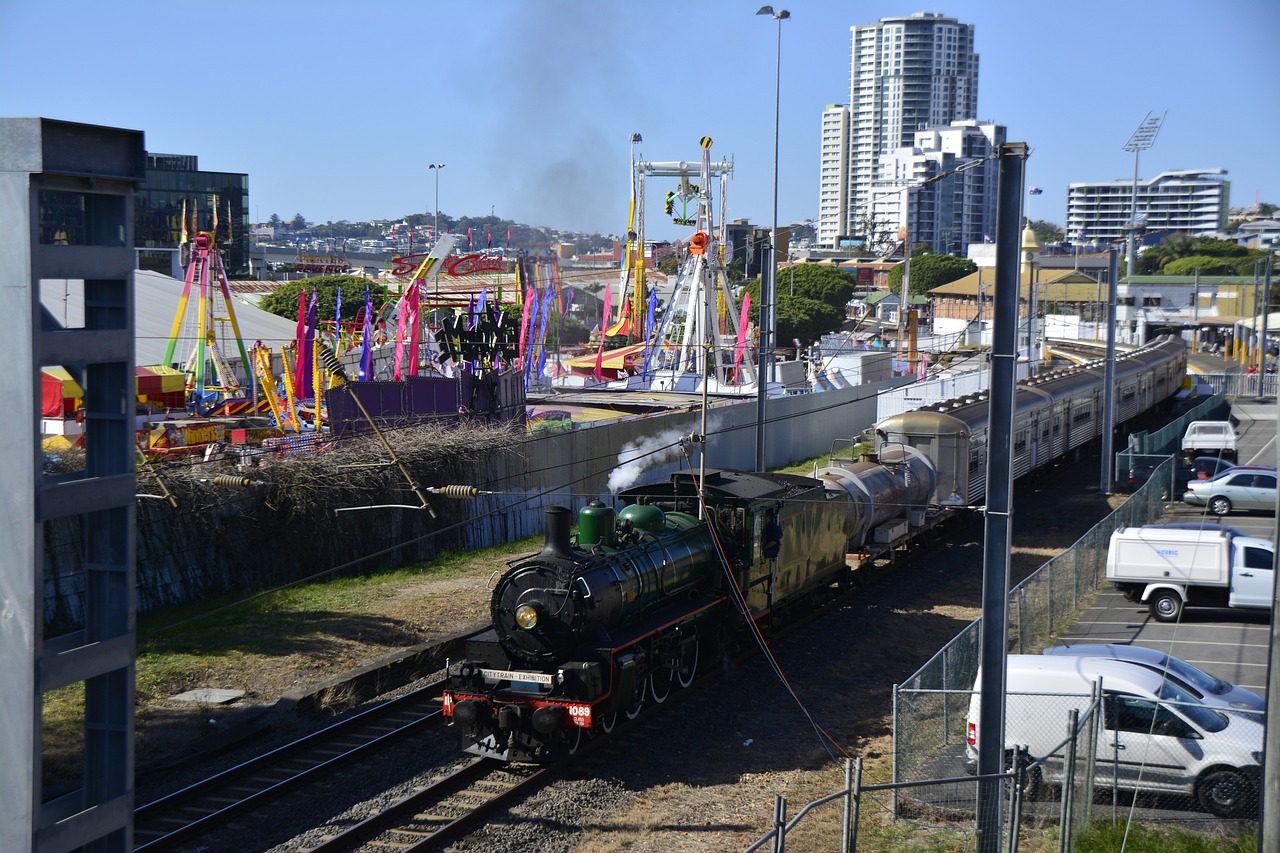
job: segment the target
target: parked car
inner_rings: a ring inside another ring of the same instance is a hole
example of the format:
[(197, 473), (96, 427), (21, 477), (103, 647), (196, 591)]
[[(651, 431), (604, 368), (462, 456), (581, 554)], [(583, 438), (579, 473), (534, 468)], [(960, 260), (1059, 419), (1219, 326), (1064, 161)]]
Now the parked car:
[(1189, 481), (1183, 497), (1184, 502), (1198, 506), (1206, 506), (1214, 515), (1223, 516), (1234, 510), (1254, 510), (1274, 513), (1276, 509), (1277, 493), (1277, 469), (1271, 467), (1235, 466), (1213, 479)]
[(1066, 646), (1056, 646), (1045, 649), (1043, 655), (1089, 657), (1127, 661), (1163, 675), (1194, 696), (1205, 706), (1228, 712), (1251, 714), (1257, 719), (1265, 712), (1265, 700), (1256, 693), (1216, 677), (1181, 659), (1157, 650), (1139, 646), (1119, 644), (1077, 644)]
[[(1236, 466), (1230, 461), (1224, 458), (1211, 456), (1200, 456), (1188, 461), (1176, 460), (1173, 469), (1173, 490), (1171, 494), (1180, 496), (1185, 492), (1189, 481), (1211, 479)], [(1152, 456), (1141, 457), (1130, 467), (1129, 476), (1130, 491), (1135, 490), (1149, 480), (1159, 463), (1149, 464)], [(1169, 500), (1168, 482), (1165, 482), (1164, 498)]]
[[(1146, 794), (1176, 793), (1196, 797), (1204, 809), (1219, 817), (1256, 817), (1259, 808), (1263, 723), (1246, 715), (1226, 714), (1203, 705), (1174, 682), (1137, 664), (1101, 658), (1009, 654), (1006, 659), (1006, 682), (1003, 747), (1007, 762), (1014, 745), (1024, 746), (1034, 763), (1025, 781), (1028, 799), (1035, 799), (1044, 784), (1060, 785), (1065, 777), (1061, 749), (1063, 726), (1071, 709), (1083, 712), (1089, 707), (1095, 683), (1101, 683), (1103, 715), (1094, 718), (1096, 751), (1093, 762), (1095, 786), (1109, 788), (1112, 784)], [(975, 773), (981, 736), (981, 669), (972, 693), (966, 724), (965, 770)]]

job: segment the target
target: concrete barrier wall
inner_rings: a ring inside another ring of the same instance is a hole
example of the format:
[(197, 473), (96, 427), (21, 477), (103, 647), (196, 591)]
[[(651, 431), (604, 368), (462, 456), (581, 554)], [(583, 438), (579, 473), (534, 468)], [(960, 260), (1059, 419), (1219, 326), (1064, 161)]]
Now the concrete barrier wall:
[[(708, 412), (706, 445), (689, 444), (687, 437), (704, 429), (698, 411), (630, 417), (529, 440), (478, 459), (462, 460), (421, 477), (424, 486), (474, 485), (489, 493), (469, 502), (432, 498), (438, 519), (414, 510), (382, 509), (333, 513), (322, 523), (300, 519), (272, 489), (212, 495), (200, 506), (189, 502), (175, 509), (166, 502), (146, 499), (139, 501), (137, 557), (138, 610), (143, 611), (219, 594), (241, 594), (307, 579), (366, 572), (431, 558), (438, 550), (475, 549), (542, 534), (546, 506), (564, 506), (576, 511), (594, 498), (607, 499), (621, 488), (668, 479), (676, 470), (697, 470), (700, 452), (707, 452), (707, 467), (753, 470), (756, 451), (756, 400), (714, 405)], [(851, 388), (772, 399), (767, 402), (766, 467), (777, 467), (830, 452), (834, 441), (856, 438), (876, 421), (876, 394), (902, 384), (900, 379)], [(47, 525), (45, 556), (45, 615), (50, 624), (74, 626), (83, 619), (82, 531), (70, 523)], [(334, 491), (333, 507), (368, 505), (370, 496)]]

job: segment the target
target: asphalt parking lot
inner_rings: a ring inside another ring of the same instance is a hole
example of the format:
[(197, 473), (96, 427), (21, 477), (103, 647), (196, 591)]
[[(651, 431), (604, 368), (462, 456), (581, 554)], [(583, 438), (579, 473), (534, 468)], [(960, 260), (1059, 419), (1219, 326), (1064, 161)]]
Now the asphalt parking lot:
[[(1271, 618), (1269, 611), (1187, 607), (1180, 622), (1171, 624), (1155, 621), (1145, 606), (1129, 602), (1107, 586), (1089, 609), (1061, 635), (1058, 644), (1095, 643), (1125, 643), (1157, 649), (1185, 660), (1215, 676), (1247, 688), (1261, 695), (1265, 694)], [(1241, 464), (1276, 466), (1276, 402), (1238, 403), (1233, 407), (1240, 435), (1238, 459)], [(1220, 519), (1203, 509), (1178, 502), (1171, 505), (1171, 522), (1195, 522), (1232, 527), (1252, 536), (1275, 540), (1277, 519), (1271, 514), (1235, 512)]]

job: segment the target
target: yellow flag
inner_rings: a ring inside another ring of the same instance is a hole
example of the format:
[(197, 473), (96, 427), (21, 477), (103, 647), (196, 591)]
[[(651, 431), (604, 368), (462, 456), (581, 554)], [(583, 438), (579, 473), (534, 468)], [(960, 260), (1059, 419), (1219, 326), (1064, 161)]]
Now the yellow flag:
[(180, 244), (184, 244), (188, 242), (187, 217), (187, 207), (186, 200), (184, 197), (182, 204), (181, 225)]

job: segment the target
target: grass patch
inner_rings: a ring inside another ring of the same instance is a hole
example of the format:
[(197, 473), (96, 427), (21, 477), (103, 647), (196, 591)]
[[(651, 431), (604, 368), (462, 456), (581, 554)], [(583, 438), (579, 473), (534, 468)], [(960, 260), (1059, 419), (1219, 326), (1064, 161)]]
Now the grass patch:
[[(543, 537), (535, 535), (504, 546), (474, 552), (439, 554), (434, 561), (405, 568), (296, 586), (253, 597), (227, 595), (139, 614), (135, 685), (139, 721), (147, 717), (149, 708), (175, 694), (198, 687), (242, 688), (251, 699), (271, 701), (282, 690), (298, 683), (312, 683), (390, 652), (488, 617), (487, 578), (510, 561), (539, 551)], [(47, 779), (72, 779), (80, 775), (84, 736), (84, 684), (78, 683), (43, 694), (44, 757)]]
[(1129, 824), (1097, 821), (1076, 836), (1072, 845), (1073, 853), (1111, 853), (1122, 849), (1128, 853), (1254, 853), (1258, 850), (1256, 829), (1251, 827), (1232, 834), (1197, 833), (1181, 829), (1156, 827), (1145, 823)]

